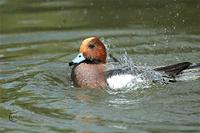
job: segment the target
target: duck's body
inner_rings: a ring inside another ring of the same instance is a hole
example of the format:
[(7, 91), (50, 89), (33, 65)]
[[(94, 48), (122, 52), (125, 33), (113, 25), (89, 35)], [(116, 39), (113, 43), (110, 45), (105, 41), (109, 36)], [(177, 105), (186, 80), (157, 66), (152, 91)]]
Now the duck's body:
[[(129, 84), (134, 80), (138, 81), (139, 82), (142, 80), (132, 73), (131, 74), (130, 68), (124, 69), (118, 69), (107, 71), (106, 70), (106, 55), (107, 57), (106, 49), (104, 45), (99, 39), (95, 37), (90, 37), (92, 38), (85, 39), (82, 43), (81, 47), (80, 48), (80, 52), (76, 58), (71, 62), (70, 61), (69, 66), (74, 65), (71, 75), (72, 80), (75, 86), (83, 88), (104, 88), (108, 87), (113, 88), (118, 88), (125, 87)], [(163, 77), (173, 79), (184, 70), (200, 66), (200, 64), (195, 64), (195, 65), (189, 62), (183, 62), (178, 64), (152, 69), (155, 71), (160, 73)], [(172, 80), (170, 81), (174, 81), (176, 80)], [(113, 59), (116, 60), (116, 58)]]

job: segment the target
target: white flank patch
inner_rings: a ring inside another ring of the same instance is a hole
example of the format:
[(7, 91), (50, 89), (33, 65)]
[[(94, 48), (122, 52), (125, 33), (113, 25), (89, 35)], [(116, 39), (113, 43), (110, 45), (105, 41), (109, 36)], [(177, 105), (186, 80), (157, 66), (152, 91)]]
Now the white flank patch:
[(107, 82), (110, 88), (115, 89), (125, 88), (129, 88), (134, 86), (139, 82), (143, 82), (143, 81), (140, 76), (136, 76), (129, 74), (126, 74), (122, 75), (116, 75), (112, 76), (107, 79)]

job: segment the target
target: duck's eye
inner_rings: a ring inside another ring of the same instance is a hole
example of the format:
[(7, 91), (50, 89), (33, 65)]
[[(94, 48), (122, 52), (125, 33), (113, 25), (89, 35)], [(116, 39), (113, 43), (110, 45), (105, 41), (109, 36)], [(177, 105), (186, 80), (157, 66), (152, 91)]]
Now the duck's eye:
[(89, 47), (89, 48), (93, 49), (95, 46), (94, 44), (90, 44)]

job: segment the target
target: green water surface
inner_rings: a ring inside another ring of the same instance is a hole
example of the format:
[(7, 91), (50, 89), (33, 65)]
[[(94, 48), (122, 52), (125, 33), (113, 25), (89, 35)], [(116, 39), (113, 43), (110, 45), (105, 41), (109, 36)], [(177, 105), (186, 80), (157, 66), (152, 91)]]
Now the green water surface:
[(72, 86), (70, 79), (71, 68), (67, 64), (77, 55), (80, 44), (83, 39), (92, 36), (97, 36), (109, 46), (109, 52), (113, 53), (116, 57), (121, 57), (126, 52), (135, 64), (151, 66), (157, 66), (171, 64), (185, 61), (196, 62), (200, 62), (200, 0), (0, 0), (0, 133), (55, 133), (82, 132), (115, 133), (123, 132), (130, 133), (174, 133), (178, 132), (183, 133), (196, 133), (200, 132), (200, 78), (163, 85), (154, 84), (148, 88), (143, 88), (125, 93), (119, 93), (115, 91), (79, 89)]

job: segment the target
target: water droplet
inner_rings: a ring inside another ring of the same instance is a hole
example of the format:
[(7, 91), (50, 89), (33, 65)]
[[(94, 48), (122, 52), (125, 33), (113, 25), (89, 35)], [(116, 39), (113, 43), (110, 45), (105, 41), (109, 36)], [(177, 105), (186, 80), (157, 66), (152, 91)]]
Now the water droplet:
[(88, 11), (86, 9), (83, 11), (84, 15), (87, 15), (88, 13)]
[(119, 19), (119, 16), (117, 15), (114, 17), (117, 19)]
[(90, 6), (93, 6), (95, 4), (92, 2), (91, 1)]

